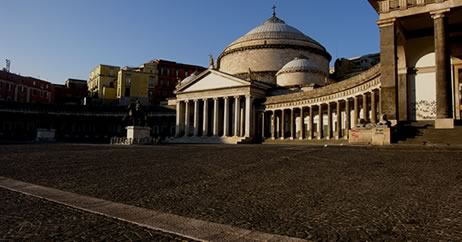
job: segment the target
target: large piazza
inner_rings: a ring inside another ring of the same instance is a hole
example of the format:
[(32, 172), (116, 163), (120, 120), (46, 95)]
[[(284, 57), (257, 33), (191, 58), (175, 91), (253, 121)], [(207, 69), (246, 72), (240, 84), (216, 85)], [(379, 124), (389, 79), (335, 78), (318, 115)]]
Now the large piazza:
[(185, 143), (241, 143), (264, 139), (299, 140), (311, 140), (348, 139), (348, 131), (356, 126), (362, 120), (374, 126), (382, 115), (386, 115), (392, 126), (415, 121), (432, 121), (436, 129), (453, 129), (455, 121), (460, 119), (460, 80), (462, 76), (462, 0), (369, 0), (370, 4), (379, 14), (378, 26), (380, 30), (381, 63), (354, 77), (337, 82), (329, 79), (329, 64), (331, 56), (322, 44), (288, 24), (273, 12), (272, 16), (261, 24), (227, 46), (216, 61), (212, 58), (208, 69), (200, 73), (194, 73), (180, 82), (176, 89), (176, 98), (168, 102), (176, 106), (176, 138), (170, 142)]

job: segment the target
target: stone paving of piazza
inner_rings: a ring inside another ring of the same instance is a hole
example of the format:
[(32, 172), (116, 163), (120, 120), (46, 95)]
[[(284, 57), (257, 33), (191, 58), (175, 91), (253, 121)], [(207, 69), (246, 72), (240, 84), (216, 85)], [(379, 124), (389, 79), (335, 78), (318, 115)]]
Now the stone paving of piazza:
[[(247, 229), (319, 241), (349, 240), (392, 241), (462, 241), (462, 152), (461, 148), (412, 146), (372, 147), (332, 147), (260, 145), (226, 146), (221, 145), (185, 146), (121, 147), (102, 145), (20, 145), (16, 146), (0, 146), (0, 175), (15, 179), (109, 200), (218, 223), (227, 224)], [(84, 224), (104, 220), (95, 232), (96, 237), (100, 231), (119, 230), (129, 225), (117, 223), (14, 193), (0, 190), (0, 208), (13, 214), (18, 225), (26, 221), (28, 214), (37, 213), (33, 222), (53, 232), (56, 224), (62, 224), (65, 231), (78, 232), (89, 228)], [(65, 217), (53, 216), (56, 210), (73, 214), (82, 225), (71, 226)], [(134, 227), (128, 228), (130, 235), (149, 236), (149, 231)], [(11, 234), (7, 236), (27, 236), (18, 231), (18, 235)], [(3, 224), (1, 230), (10, 229)], [(20, 206), (13, 201), (20, 201)]]
[(134, 225), (87, 213), (61, 205), (39, 199), (0, 188), (0, 241), (187, 241), (183, 238), (147, 229)]

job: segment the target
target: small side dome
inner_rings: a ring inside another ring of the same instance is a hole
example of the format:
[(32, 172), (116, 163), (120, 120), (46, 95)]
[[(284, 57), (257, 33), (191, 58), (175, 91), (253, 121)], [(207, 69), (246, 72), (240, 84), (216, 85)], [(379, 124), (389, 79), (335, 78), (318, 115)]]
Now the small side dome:
[(286, 64), (282, 69), (278, 71), (276, 75), (277, 79), (277, 84), (280, 86), (295, 86), (311, 84), (324, 85), (325, 83), (326, 74), (322, 70), (320, 66), (314, 62), (310, 61), (306, 56), (301, 55), (293, 60)]

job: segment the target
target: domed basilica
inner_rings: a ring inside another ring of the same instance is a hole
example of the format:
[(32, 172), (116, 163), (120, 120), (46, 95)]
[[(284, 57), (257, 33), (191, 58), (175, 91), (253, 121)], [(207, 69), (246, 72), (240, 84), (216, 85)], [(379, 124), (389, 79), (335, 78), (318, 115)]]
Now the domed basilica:
[[(458, 23), (459, 12), (447, 14), (443, 4), (431, 4), (432, 10), (425, 9), (426, 5), (404, 5), (399, 8), (388, 9), (384, 1), (371, 1), (371, 5), (381, 15), (378, 24), (380, 29), (381, 47), (380, 59), (382, 63), (345, 80), (336, 82), (329, 79), (329, 64), (332, 58), (322, 44), (293, 27), (277, 16), (273, 8), (273, 15), (261, 24), (229, 44), (215, 61), (211, 56), (209, 68), (201, 73), (195, 73), (181, 81), (176, 88), (176, 98), (169, 100), (169, 105), (176, 105), (176, 136), (171, 141), (177, 143), (241, 143), (277, 140), (324, 140), (358, 142), (385, 144), (391, 142), (389, 127), (385, 132), (380, 126), (388, 127), (411, 121), (434, 121), (436, 129), (454, 128), (454, 119), (460, 119), (461, 108), (460, 95), (455, 88), (462, 87), (459, 83), (462, 70), (459, 40), (447, 39), (444, 25), (447, 18)], [(421, 33), (419, 27), (425, 23), (429, 34), (424, 38), (403, 34), (399, 28), (404, 26), (405, 31)], [(407, 7), (423, 11), (424, 15), (415, 14), (408, 17)], [(368, 140), (360, 140), (358, 128), (369, 127), (369, 131), (362, 132)], [(420, 17), (428, 22), (413, 22), (406, 20)], [(449, 1), (450, 8), (459, 9), (459, 5)], [(395, 17), (404, 15), (402, 22)], [(430, 14), (436, 24), (431, 24)], [(371, 136), (379, 139), (371, 141)], [(454, 76), (448, 71), (453, 70)]]
[[(304, 110), (296, 112), (282, 109), (276, 103), (296, 95), (305, 95), (311, 92), (319, 92), (321, 87), (329, 87), (329, 64), (332, 58), (324, 46), (317, 41), (291, 26), (277, 16), (273, 9), (273, 15), (261, 24), (227, 46), (216, 61), (211, 56), (209, 68), (201, 73), (194, 73), (180, 82), (177, 87), (175, 101), (177, 112), (176, 137), (174, 142), (181, 143), (244, 143), (266, 138), (291, 139), (300, 139), (333, 136), (323, 131), (323, 119), (325, 124), (329, 123), (323, 115), (322, 106), (316, 110), (317, 114), (310, 114), (305, 111), (313, 112), (314, 108)], [(276, 110), (269, 108), (276, 104)], [(311, 127), (319, 127), (320, 132)], [(319, 115), (321, 111), (321, 120)]]

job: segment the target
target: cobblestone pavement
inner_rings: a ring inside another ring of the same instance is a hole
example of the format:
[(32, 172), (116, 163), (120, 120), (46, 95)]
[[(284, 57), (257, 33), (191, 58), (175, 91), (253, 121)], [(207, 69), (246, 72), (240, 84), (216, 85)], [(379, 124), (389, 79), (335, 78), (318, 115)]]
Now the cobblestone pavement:
[(183, 241), (181, 238), (129, 224), (73, 209), (68, 207), (0, 188), (0, 241)]
[(136, 147), (120, 147), (101, 145), (28, 145), (22, 146), (0, 146), (0, 175), (81, 194), (194, 218), (266, 232), (320, 241), (408, 241), (462, 241), (462, 150), (445, 148), (407, 147), (378, 148), (366, 147), (327, 147), (248, 145), (237, 146), (203, 145)]

